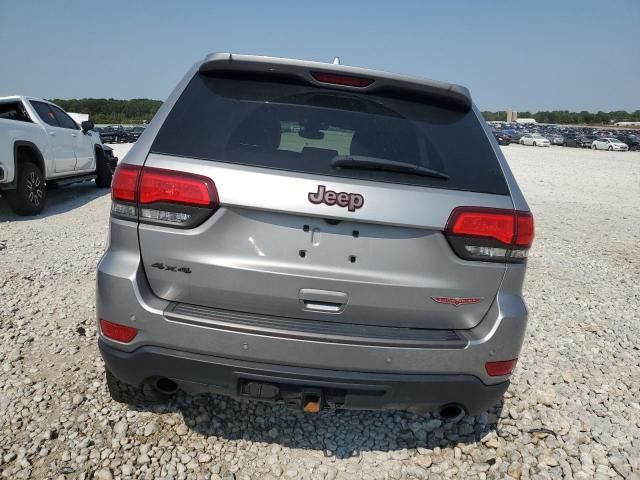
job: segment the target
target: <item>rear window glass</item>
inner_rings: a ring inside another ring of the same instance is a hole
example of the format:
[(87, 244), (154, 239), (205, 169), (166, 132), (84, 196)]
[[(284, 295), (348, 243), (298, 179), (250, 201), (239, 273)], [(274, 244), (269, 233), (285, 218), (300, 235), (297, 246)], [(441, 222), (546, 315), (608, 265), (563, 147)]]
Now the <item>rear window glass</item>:
[(34, 108), (43, 121), (49, 125), (59, 127), (60, 125), (54, 114), (51, 110), (50, 106), (47, 103), (35, 101), (31, 101), (31, 103)]
[(0, 118), (5, 119), (28, 122), (32, 122), (26, 110), (20, 101), (0, 103)]
[[(329, 176), (508, 195), (507, 186), (491, 145), (480, 123), (472, 111), (462, 112), (447, 106), (415, 99), (325, 89), (293, 81), (248, 77), (215, 76), (196, 74), (169, 114), (152, 145), (151, 152), (261, 167)], [(412, 164), (445, 173), (449, 180), (396, 172), (332, 167), (332, 160), (338, 155), (355, 155)]]

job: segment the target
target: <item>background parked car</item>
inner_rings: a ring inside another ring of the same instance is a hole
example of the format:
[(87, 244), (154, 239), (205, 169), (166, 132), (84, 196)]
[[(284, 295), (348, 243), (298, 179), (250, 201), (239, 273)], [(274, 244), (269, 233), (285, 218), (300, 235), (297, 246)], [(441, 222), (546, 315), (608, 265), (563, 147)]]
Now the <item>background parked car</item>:
[(624, 135), (616, 137), (624, 143), (628, 145), (630, 151), (636, 151), (640, 150), (640, 135), (634, 134)]
[(563, 136), (559, 134), (554, 134), (550, 135), (549, 139), (552, 145), (564, 145), (565, 140)]
[(518, 132), (511, 136), (511, 142), (514, 143), (520, 143), (521, 138), (526, 134), (522, 132)]
[(546, 138), (538, 134), (528, 134), (521, 137), (520, 142), (521, 145), (528, 145), (544, 147), (550, 147), (550, 141)]
[(592, 143), (595, 139), (584, 135), (574, 135), (572, 136), (565, 136), (565, 146), (569, 147), (584, 148), (590, 148)]
[(511, 141), (511, 137), (503, 132), (498, 131), (494, 131), (493, 133), (499, 145), (510, 145)]
[(112, 125), (110, 126), (104, 127), (100, 133), (100, 138), (103, 143), (113, 143), (126, 142), (128, 138), (128, 135), (125, 129), (122, 125)]
[(592, 142), (591, 148), (595, 150), (621, 151), (628, 151), (628, 147), (626, 144), (615, 138), (601, 138)]
[(129, 128), (128, 135), (128, 141), (131, 142), (135, 142), (145, 130), (145, 127), (141, 126), (137, 126), (130, 129)]
[(580, 145), (580, 138), (578, 135), (572, 134), (570, 135), (565, 135), (564, 138), (564, 146), (569, 147), (579, 147)]

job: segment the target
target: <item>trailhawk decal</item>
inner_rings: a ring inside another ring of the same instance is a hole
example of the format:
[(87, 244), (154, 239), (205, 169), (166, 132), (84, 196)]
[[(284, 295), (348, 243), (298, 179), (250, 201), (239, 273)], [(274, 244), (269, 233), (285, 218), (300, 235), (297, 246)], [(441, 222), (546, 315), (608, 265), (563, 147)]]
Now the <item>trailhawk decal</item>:
[(448, 305), (452, 305), (456, 307), (463, 305), (476, 304), (483, 300), (483, 298), (477, 297), (468, 297), (464, 298), (458, 297), (431, 297), (433, 301), (439, 303)]
[(360, 208), (364, 205), (364, 198), (361, 194), (342, 192), (338, 193), (331, 190), (327, 190), (325, 185), (319, 185), (317, 192), (311, 192), (307, 195), (310, 202), (317, 205), (323, 203), (330, 206), (335, 205), (342, 207), (346, 207), (352, 212)]

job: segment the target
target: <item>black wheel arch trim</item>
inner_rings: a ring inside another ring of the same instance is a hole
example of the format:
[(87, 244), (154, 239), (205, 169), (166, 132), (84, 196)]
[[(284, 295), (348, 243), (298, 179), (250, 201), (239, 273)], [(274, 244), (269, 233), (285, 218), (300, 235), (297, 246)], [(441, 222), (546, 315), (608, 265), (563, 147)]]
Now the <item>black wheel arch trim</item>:
[(15, 188), (18, 176), (19, 163), (18, 162), (18, 149), (22, 147), (26, 147), (32, 150), (36, 157), (37, 166), (41, 169), (46, 182), (47, 173), (44, 158), (39, 148), (32, 142), (24, 140), (18, 140), (14, 142), (13, 150), (14, 170), (14, 179), (8, 184), (3, 188), (8, 189)]
[(106, 152), (107, 151), (113, 151), (113, 148), (109, 147), (109, 146), (99, 143), (95, 143), (94, 146), (95, 149), (99, 149)]
[[(94, 150), (97, 152), (99, 150), (104, 153), (104, 158), (109, 162), (109, 166), (111, 169), (113, 174), (117, 165), (118, 159), (114, 154), (113, 148), (109, 147), (111, 146), (96, 143), (94, 146)], [(97, 154), (95, 159), (96, 165), (96, 173), (98, 169), (98, 159)]]

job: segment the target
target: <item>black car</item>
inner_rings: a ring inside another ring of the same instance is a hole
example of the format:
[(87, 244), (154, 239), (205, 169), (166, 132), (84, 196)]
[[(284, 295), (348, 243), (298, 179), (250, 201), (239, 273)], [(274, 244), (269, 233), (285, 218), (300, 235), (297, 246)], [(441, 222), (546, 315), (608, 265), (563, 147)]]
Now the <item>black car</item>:
[(564, 136), (565, 143), (563, 144), (568, 147), (585, 148), (591, 148), (591, 145), (595, 138), (594, 136), (580, 135), (574, 136)]
[(634, 134), (630, 134), (628, 135), (620, 135), (615, 138), (617, 138), (624, 143), (628, 145), (630, 151), (640, 151), (640, 135)]
[(565, 135), (564, 138), (564, 145), (567, 147), (580, 147), (580, 140), (581, 136), (575, 135)]
[(499, 145), (510, 145), (511, 141), (511, 136), (502, 132), (498, 131), (493, 131), (495, 132), (492, 132), (497, 141)]
[(125, 129), (122, 125), (111, 125), (113, 126), (108, 126), (102, 129), (100, 133), (100, 138), (103, 143), (113, 143), (126, 142), (128, 139), (128, 135)]
[(598, 138), (594, 135), (586, 135), (581, 137), (580, 138), (580, 147), (583, 148), (591, 148), (593, 141), (594, 141)]
[(129, 128), (128, 135), (128, 141), (131, 142), (135, 142), (145, 130), (146, 127), (138, 126), (130, 129)]
[(526, 133), (527, 132), (519, 131), (510, 137), (511, 143), (519, 143), (520, 140)]

